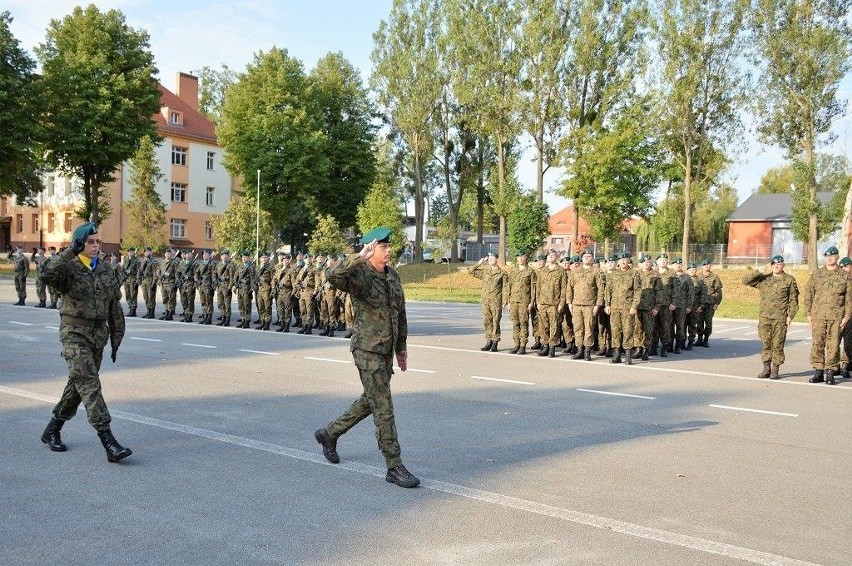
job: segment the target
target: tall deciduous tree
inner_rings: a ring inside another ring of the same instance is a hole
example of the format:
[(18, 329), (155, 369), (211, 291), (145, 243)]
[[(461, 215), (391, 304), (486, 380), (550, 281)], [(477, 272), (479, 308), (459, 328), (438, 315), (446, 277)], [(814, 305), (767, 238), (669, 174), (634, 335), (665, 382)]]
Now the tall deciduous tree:
[[(815, 157), (815, 180), (818, 192), (834, 192), (841, 191), (845, 194), (852, 172), (852, 163), (844, 156), (817, 153)], [(771, 168), (762, 176), (760, 185), (756, 192), (760, 194), (781, 193), (790, 193), (796, 185), (797, 175), (795, 164), (788, 164)]]
[(45, 42), (36, 49), (43, 71), (43, 124), (45, 128), (45, 143), (49, 165), (82, 180), (83, 202), (77, 213), (81, 217), (100, 222), (104, 200), (103, 187), (114, 179), (118, 166), (134, 154), (144, 136), (156, 136), (156, 130), (152, 117), (160, 108), (160, 93), (155, 77), (157, 70), (150, 50), (148, 32), (131, 28), (120, 11), (112, 10), (101, 12), (92, 4), (85, 8), (77, 7), (64, 19), (51, 21)]
[(659, 0), (652, 18), (654, 38), (658, 46), (661, 90), (660, 109), (662, 133), (672, 160), (678, 164), (682, 182), (678, 186), (682, 191), (684, 213), (682, 240), (682, 256), (688, 257), (694, 199), (696, 191), (707, 191), (724, 160), (724, 151), (740, 131), (739, 111), (742, 101), (743, 70), (741, 58), (745, 45), (745, 36), (742, 31), (747, 5), (745, 0)]
[(374, 34), (374, 48), (371, 58), (374, 64), (372, 83), (380, 105), (389, 123), (399, 134), (410, 152), (411, 174), (414, 180), (415, 224), (414, 260), (422, 261), (422, 245), (424, 238), (424, 222), (425, 204), (424, 173), (425, 163), (432, 155), (434, 143), (432, 121), (441, 93), (441, 85), (437, 78), (438, 56), (437, 52), (438, 18), (439, 4), (434, 0), (394, 0), (389, 18), (381, 22), (379, 28)]
[(393, 258), (397, 256), (407, 244), (403, 224), (402, 211), (394, 187), (396, 177), (391, 159), (389, 146), (381, 143), (378, 147), (378, 160), (377, 173), (373, 185), (362, 203), (357, 208), (357, 221), (360, 234), (364, 234), (377, 227), (384, 226), (392, 229), (391, 245)]
[[(251, 194), (234, 196), (223, 214), (214, 216), (211, 221), (214, 236), (220, 244), (230, 249), (235, 255), (244, 250), (255, 250), (256, 246), (257, 222), (257, 201), (255, 196)], [(260, 247), (264, 247), (274, 242), (271, 215), (267, 210), (260, 209), (260, 230), (258, 239)]]
[(12, 19), (9, 12), (0, 12), (0, 133), (0, 186), (0, 196), (14, 195), (19, 202), (27, 202), (43, 188), (39, 175), (40, 167), (37, 146), (40, 136), (37, 104), (40, 99), (34, 73), (34, 62), (21, 46), (10, 30)]
[(159, 168), (152, 137), (146, 136), (141, 140), (139, 148), (129, 163), (129, 182), (131, 189), (130, 199), (126, 205), (129, 221), (128, 229), (123, 241), (125, 247), (145, 248), (149, 246), (158, 251), (165, 247), (166, 237), (164, 229), (166, 222), (166, 207), (156, 189), (157, 183), (165, 177)]
[(760, 121), (759, 131), (764, 141), (782, 147), (796, 166), (799, 179), (793, 192), (794, 207), (803, 210), (808, 219), (807, 230), (802, 230), (794, 221), (793, 233), (807, 243), (809, 269), (817, 268), (817, 243), (825, 235), (820, 226), (821, 205), (817, 198), (816, 167), (816, 148), (820, 142), (830, 139), (828, 135), (833, 120), (843, 113), (845, 104), (836, 97), (839, 83), (850, 69), (852, 33), (849, 17), (852, 0), (753, 0), (753, 44), (758, 55), (757, 61), (761, 68), (760, 80), (761, 96), (755, 100)]
[(344, 251), (346, 243), (341, 233), (339, 224), (333, 216), (329, 215), (317, 215), (316, 222), (316, 226), (308, 243), (308, 247), (311, 252), (315, 254), (322, 254), (328, 256), (336, 256)]
[(216, 124), (220, 123), (222, 115), (222, 108), (227, 90), (237, 80), (237, 73), (226, 65), (222, 64), (219, 70), (204, 65), (199, 74), (200, 87), (199, 92), (199, 111), (206, 117)]
[(531, 256), (543, 246), (545, 240), (549, 233), (549, 207), (539, 199), (536, 193), (519, 196), (517, 204), (508, 218), (508, 247), (514, 252), (523, 249)]

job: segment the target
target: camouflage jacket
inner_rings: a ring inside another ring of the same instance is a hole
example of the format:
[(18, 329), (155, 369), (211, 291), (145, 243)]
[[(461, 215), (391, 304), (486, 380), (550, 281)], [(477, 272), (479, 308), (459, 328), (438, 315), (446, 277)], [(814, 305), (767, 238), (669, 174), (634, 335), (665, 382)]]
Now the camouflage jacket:
[(799, 293), (796, 281), (792, 276), (786, 273), (776, 276), (772, 273), (765, 273), (749, 269), (742, 278), (743, 283), (759, 290), (760, 294), (760, 305), (759, 316), (763, 318), (784, 320), (788, 318), (793, 319), (798, 311), (798, 299)]
[(139, 258), (136, 256), (129, 256), (129, 255), (125, 258), (123, 268), (126, 278), (133, 280), (137, 280), (137, 278), (141, 263)]
[(657, 274), (660, 281), (660, 285), (657, 291), (656, 298), (656, 303), (660, 308), (664, 307), (668, 308), (671, 304), (676, 304), (675, 287), (675, 275), (673, 270), (667, 268), (667, 269), (661, 271), (657, 269)]
[(340, 290), (349, 293), (352, 301), (355, 321), (353, 327), (353, 334), (350, 347), (351, 351), (359, 350), (389, 355), (406, 351), (408, 330), (404, 294), (399, 277), (395, 270), (388, 266), (384, 272), (379, 271), (357, 254), (353, 254), (333, 266), (329, 271), (328, 278), (331, 285)]
[(174, 284), (177, 282), (179, 271), (179, 260), (172, 258), (172, 259), (165, 261), (162, 265), (159, 275), (159, 279), (162, 284)]
[(260, 264), (256, 269), (256, 282), (255, 287), (259, 293), (264, 293), (268, 295), (272, 293), (274, 268), (271, 264), (267, 263), (268, 264)]
[(806, 316), (822, 320), (838, 320), (852, 316), (852, 282), (841, 268), (829, 270), (824, 267), (812, 273), (806, 288), (804, 300)]
[(16, 277), (25, 277), (29, 274), (30, 268), (30, 261), (23, 255), (22, 255), (14, 260), (14, 269)]
[(496, 302), (504, 303), (504, 291), (506, 291), (507, 276), (504, 270), (497, 265), (493, 266), (485, 264), (478, 263), (468, 268), (468, 272), (478, 279), (482, 280), (481, 293), (481, 298), (483, 303), (487, 302), (491, 303)]
[(199, 265), (193, 258), (188, 260), (185, 260), (181, 263), (179, 271), (179, 283), (182, 288), (188, 289), (195, 288), (197, 284), (196, 281), (196, 275)]
[(41, 280), (48, 260), (45, 256), (36, 255), (34, 259), (36, 266), (35, 270), (36, 274), (36, 280)]
[(152, 256), (140, 261), (137, 278), (137, 282), (141, 284), (145, 280), (156, 281), (158, 270), (158, 263)]
[(604, 286), (602, 277), (600, 271), (594, 267), (582, 268), (572, 270), (567, 277), (565, 295), (565, 303), (580, 306), (604, 305)]
[(658, 307), (659, 302), (657, 296), (660, 291), (661, 285), (659, 274), (652, 269), (646, 271), (641, 269), (636, 272), (640, 278), (641, 288), (640, 299), (638, 309), (645, 310), (652, 310)]
[(522, 269), (518, 266), (508, 274), (507, 281), (508, 291), (507, 289), (508, 303), (519, 303), (525, 305), (536, 303), (537, 273), (530, 266), (526, 266)]
[(283, 291), (287, 293), (292, 293), (296, 285), (296, 279), (297, 271), (293, 264), (286, 266), (282, 263), (278, 268), (275, 277), (275, 283), (276, 287), (279, 291)]
[(641, 295), (641, 281), (638, 274), (634, 270), (630, 269), (625, 271), (619, 269), (607, 274), (607, 280), (605, 291), (605, 305), (612, 309), (623, 310), (628, 310), (632, 308), (638, 308)]
[(722, 283), (719, 277), (711, 271), (707, 274), (702, 273), (698, 276), (703, 279), (707, 289), (707, 296), (705, 304), (711, 304), (718, 306), (722, 300)]
[(255, 266), (251, 261), (247, 263), (241, 263), (236, 269), (233, 281), (234, 288), (238, 290), (247, 291), (253, 291), (257, 288), (257, 284)]
[(674, 304), (679, 308), (687, 308), (691, 309), (694, 302), (694, 286), (691, 278), (688, 273), (684, 272), (678, 275), (676, 271), (673, 279), (674, 293)]
[(564, 307), (566, 275), (564, 270), (557, 265), (551, 270), (546, 264), (537, 272), (537, 280), (538, 286), (536, 292), (536, 303), (545, 306), (555, 306), (561, 309)]
[(702, 308), (708, 301), (706, 296), (707, 288), (702, 278), (696, 275), (695, 277), (690, 276), (690, 280), (692, 281), (693, 289), (693, 299), (691, 305), (692, 311), (697, 311), (698, 308)]
[(209, 259), (207, 260), (203, 260), (197, 264), (197, 268), (195, 272), (195, 284), (198, 289), (204, 291), (210, 291), (215, 287), (214, 283), (215, 267), (214, 261)]
[(235, 283), (234, 280), (236, 274), (237, 266), (233, 261), (229, 260), (228, 262), (217, 262), (213, 270), (213, 281), (214, 287), (226, 289), (233, 287)]

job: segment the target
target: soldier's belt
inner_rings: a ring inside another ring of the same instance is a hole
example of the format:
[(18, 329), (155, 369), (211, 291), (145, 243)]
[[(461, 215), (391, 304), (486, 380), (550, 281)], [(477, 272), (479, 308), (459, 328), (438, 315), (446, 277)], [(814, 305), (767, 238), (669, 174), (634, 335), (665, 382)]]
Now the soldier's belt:
[(61, 320), (68, 324), (80, 326), (84, 326), (93, 329), (101, 327), (105, 324), (106, 320), (85, 319), (63, 314), (61, 316)]

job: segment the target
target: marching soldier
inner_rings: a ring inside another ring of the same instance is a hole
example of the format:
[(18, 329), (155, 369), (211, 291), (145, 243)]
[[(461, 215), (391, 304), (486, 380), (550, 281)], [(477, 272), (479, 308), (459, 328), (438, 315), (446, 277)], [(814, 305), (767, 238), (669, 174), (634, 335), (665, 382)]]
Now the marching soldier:
[(143, 297), (146, 305), (147, 313), (143, 318), (150, 319), (155, 318), (156, 296), (159, 267), (158, 263), (152, 256), (152, 248), (146, 247), (143, 253), (145, 259), (141, 261), (137, 276), (137, 282), (142, 289)]
[(486, 257), (480, 259), (478, 263), (469, 267), (467, 272), (482, 281), (481, 292), (481, 304), (486, 343), (480, 350), (485, 351), (497, 352), (501, 333), (500, 324), (502, 316), (502, 310), (504, 302), (503, 298), (507, 277), (505, 272), (498, 264), (497, 253), (489, 252)]
[(300, 334), (312, 334), (312, 320), (314, 316), (314, 305), (313, 300), (316, 284), (315, 267), (309, 259), (306, 259), (305, 264), (297, 277), (297, 288), (299, 295), (299, 299), (300, 311), (302, 319), (302, 328), (297, 332)]
[(514, 354), (525, 355), (529, 332), (529, 325), (531, 312), (536, 301), (536, 290), (537, 282), (536, 272), (527, 265), (527, 252), (523, 249), (519, 249), (517, 253), (517, 265), (507, 276), (507, 303), (511, 320), (513, 324), (513, 342), (514, 346), (510, 353)]
[[(842, 378), (850, 379), (850, 360), (852, 360), (852, 323), (847, 323), (842, 330), (842, 339), (843, 347), (841, 353), (841, 366), (840, 371)], [(846, 273), (848, 278), (852, 279), (852, 258), (845, 257), (840, 260), (838, 264)]]
[(698, 345), (705, 347), (709, 347), (708, 341), (712, 331), (712, 322), (715, 311), (721, 302), (722, 298), (722, 283), (719, 277), (711, 271), (711, 262), (708, 258), (702, 261), (702, 271), (700, 276), (704, 281), (707, 290), (706, 301), (703, 307), (699, 324), (698, 335)]
[(258, 312), (259, 322), (256, 330), (269, 330), (272, 316), (273, 280), (274, 268), (269, 262), (270, 257), (269, 252), (263, 251), (260, 255), (260, 265), (256, 270), (256, 303)]
[(292, 263), (291, 254), (279, 253), (282, 258), (275, 277), (276, 301), (278, 315), (279, 325), (277, 332), (289, 332), (292, 316), (292, 298), (296, 283), (296, 270)]
[(127, 255), (124, 260), (123, 270), (125, 275), (124, 291), (125, 295), (125, 299), (128, 305), (128, 310), (127, 317), (137, 317), (136, 312), (138, 301), (138, 292), (139, 286), (138, 275), (140, 267), (140, 261), (136, 254), (136, 248), (132, 247), (127, 249)]
[(659, 311), (657, 295), (660, 291), (661, 284), (658, 273), (651, 268), (651, 258), (648, 254), (640, 258), (640, 267), (637, 273), (640, 278), (641, 287), (640, 300), (637, 309), (638, 332), (634, 332), (634, 344), (638, 344), (641, 349), (641, 360), (648, 361), (651, 347), (654, 336), (655, 320)]
[(257, 288), (255, 267), (251, 259), (251, 253), (247, 250), (243, 250), (241, 254), (242, 263), (237, 269), (234, 279), (234, 286), (237, 293), (238, 304), (241, 318), (238, 328), (250, 328), (252, 312), (252, 293)]
[(852, 282), (838, 264), (839, 252), (837, 247), (831, 246), (824, 251), (825, 265), (811, 274), (805, 293), (805, 310), (808, 322), (811, 326), (812, 332), (811, 363), (815, 372), (809, 383), (825, 382), (831, 385), (835, 385), (834, 372), (839, 366), (839, 349), (841, 332), (852, 317)]
[(628, 365), (632, 364), (632, 350), (634, 343), (634, 325), (641, 296), (641, 287), (642, 283), (637, 272), (632, 269), (631, 258), (629, 252), (623, 252), (617, 263), (617, 267), (612, 273), (608, 274), (605, 287), (605, 309), (610, 318), (612, 337), (612, 345), (615, 349), (610, 363), (617, 364), (622, 362), (622, 355), (626, 356), (624, 362)]
[(656, 355), (659, 342), (660, 357), (667, 357), (672, 339), (671, 333), (673, 325), (673, 313), (676, 309), (676, 300), (674, 294), (674, 273), (668, 267), (668, 255), (663, 253), (658, 256), (656, 263), (660, 285), (657, 291), (657, 307), (658, 311), (650, 355)]
[(220, 253), (221, 261), (215, 266), (213, 279), (217, 297), (219, 311), (221, 316), (221, 320), (216, 326), (230, 326), (232, 303), (232, 292), (235, 285), (235, 281), (237, 270), (236, 264), (231, 259), (229, 249), (223, 249)]
[(675, 267), (674, 289), (673, 296), (676, 308), (673, 314), (673, 322), (675, 338), (674, 353), (679, 355), (686, 347), (686, 324), (687, 316), (692, 312), (692, 304), (694, 300), (694, 286), (688, 273), (684, 271), (682, 258), (679, 258), (674, 261)]
[(37, 251), (38, 252), (34, 257), (35, 268), (36, 272), (35, 283), (36, 291), (39, 302), (36, 306), (38, 308), (46, 308), (47, 293), (46, 289), (46, 285), (43, 279), (43, 274), (46, 267), (45, 247), (39, 247)]
[(706, 286), (703, 279), (697, 275), (697, 263), (693, 262), (688, 265), (687, 272), (691, 281), (693, 291), (692, 293), (691, 310), (687, 312), (687, 316), (686, 323), (688, 335), (688, 340), (684, 350), (692, 350), (696, 340), (699, 322), (702, 316), (703, 308), (707, 300), (706, 295)]
[(570, 309), (575, 336), (575, 340), (579, 349), (572, 359), (583, 359), (590, 361), (595, 338), (592, 327), (593, 319), (604, 302), (602, 281), (600, 271), (594, 268), (592, 251), (588, 249), (583, 253), (581, 268), (573, 270), (567, 281), (565, 293), (565, 303)]
[(17, 246), (14, 262), (14, 280), (15, 286), (18, 296), (18, 302), (14, 304), (17, 306), (24, 306), (27, 295), (26, 285), (27, 279), (30, 269), (30, 261), (25, 255), (22, 248)]
[(180, 297), (182, 309), (182, 322), (189, 323), (193, 320), (194, 314), (196, 287), (196, 276), (198, 265), (197, 265), (193, 251), (189, 249), (185, 249), (182, 254), (183, 259), (179, 272), (179, 281)]
[(785, 362), (784, 347), (788, 328), (798, 309), (798, 288), (795, 279), (784, 271), (784, 257), (776, 254), (767, 266), (771, 271), (756, 271), (749, 269), (742, 279), (743, 283), (760, 290), (760, 303), (758, 329), (762, 344), (761, 359), (763, 363), (763, 369), (757, 378), (779, 379), (779, 367)]
[(564, 270), (556, 264), (557, 253), (551, 249), (544, 266), (537, 274), (538, 287), (536, 291), (536, 296), (542, 342), (542, 347), (538, 355), (543, 356), (555, 357), (555, 352), (559, 342), (559, 335), (558, 314), (564, 310), (565, 304), (565, 296), (566, 276)]
[(164, 254), (165, 258), (159, 274), (159, 282), (161, 290), (161, 295), (165, 310), (165, 312), (159, 319), (169, 321), (173, 320), (174, 309), (176, 308), (177, 297), (176, 292), (178, 285), (179, 267), (179, 260), (174, 255), (173, 250), (167, 249)]
[(208, 325), (212, 324), (212, 318), (213, 310), (215, 265), (212, 259), (212, 250), (208, 249), (204, 249), (202, 253), (202, 260), (198, 266), (195, 273), (195, 279), (196, 287), (198, 291), (202, 310), (202, 320), (198, 324)]

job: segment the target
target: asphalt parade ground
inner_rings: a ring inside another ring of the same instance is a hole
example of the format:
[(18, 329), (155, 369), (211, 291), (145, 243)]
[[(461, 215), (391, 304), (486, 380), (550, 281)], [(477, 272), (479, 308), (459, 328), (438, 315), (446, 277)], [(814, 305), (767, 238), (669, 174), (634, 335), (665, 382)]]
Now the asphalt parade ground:
[[(606, 358), (583, 361), (511, 355), (511, 324), (504, 310), (501, 352), (485, 353), (478, 305), (409, 302), (409, 371), (395, 373), (392, 386), (403, 461), (423, 482), (417, 489), (403, 489), (384, 481), (384, 467), (369, 418), (339, 440), (340, 465), (327, 464), (313, 435), (359, 396), (361, 388), (346, 339), (127, 318), (127, 333), (114, 365), (106, 358), (100, 375), (116, 438), (135, 452), (120, 464), (109, 464), (83, 409), (61, 431), (69, 451), (53, 454), (38, 440), (68, 376), (58, 337), (57, 311), (17, 306), (12, 280), (1, 279), (0, 294), (0, 565), (231, 565), (235, 564), (614, 565), (847, 565), (852, 563), (852, 442), (852, 379), (835, 385), (808, 384), (810, 331), (806, 325), (792, 325), (780, 381), (759, 380), (759, 343), (754, 321), (716, 320), (709, 347), (627, 366), (610, 364)], [(37, 303), (31, 287), (27, 305)]]

